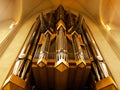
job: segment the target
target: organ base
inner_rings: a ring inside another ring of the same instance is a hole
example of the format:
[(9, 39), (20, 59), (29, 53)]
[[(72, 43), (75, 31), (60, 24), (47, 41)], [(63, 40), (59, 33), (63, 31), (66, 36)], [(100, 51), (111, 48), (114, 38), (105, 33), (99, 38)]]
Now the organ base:
[(55, 64), (56, 60), (52, 59), (47, 61), (47, 63), (46, 67), (42, 67), (42, 68), (37, 65), (36, 64), (37, 58), (36, 60), (32, 60), (34, 61), (32, 65), (32, 69), (34, 78), (37, 85), (37, 90), (41, 89), (42, 90), (46, 89), (47, 90), (71, 90), (69, 89), (74, 90), (79, 90), (79, 88), (84, 88), (84, 86), (88, 78), (89, 74), (89, 73), (91, 69), (90, 62), (91, 64), (90, 60), (86, 60), (86, 64), (87, 63), (85, 68), (80, 68), (82, 67), (77, 66), (75, 60), (68, 60), (69, 68), (62, 72), (60, 71), (62, 70), (57, 70), (55, 66)]
[[(5, 90), (94, 90), (117, 90), (117, 87), (115, 83), (112, 79), (113, 78), (109, 77), (105, 78), (100, 81), (96, 83), (95, 84), (94, 78), (91, 77), (90, 73), (91, 71), (90, 60), (87, 60), (86, 63), (86, 67), (83, 69), (79, 68), (81, 67), (76, 66), (76, 62), (75, 64), (74, 60), (69, 60), (69, 68), (66, 70), (62, 72), (58, 71), (60, 70), (55, 69), (54, 64), (55, 66), (55, 60), (48, 60), (47, 66), (43, 67), (39, 67), (37, 64), (36, 66), (37, 60), (36, 58), (32, 63), (32, 68), (31, 72), (29, 72), (28, 78), (24, 80), (19, 77), (12, 74), (7, 78), (4, 84), (2, 89)], [(35, 86), (34, 85), (35, 84), (36, 89), (31, 89)], [(33, 80), (35, 83), (33, 85)], [(89, 86), (93, 85), (92, 86), (92, 87)], [(88, 83), (90, 84), (85, 84)]]
[(117, 90), (115, 82), (113, 81), (111, 77), (108, 77), (96, 83), (96, 86), (97, 90)]
[(30, 77), (28, 74), (29, 77), (25, 80), (21, 79), (20, 77), (16, 76), (13, 74), (11, 74), (6, 80), (2, 88), (2, 90), (32, 90), (32, 89), (30, 85)]

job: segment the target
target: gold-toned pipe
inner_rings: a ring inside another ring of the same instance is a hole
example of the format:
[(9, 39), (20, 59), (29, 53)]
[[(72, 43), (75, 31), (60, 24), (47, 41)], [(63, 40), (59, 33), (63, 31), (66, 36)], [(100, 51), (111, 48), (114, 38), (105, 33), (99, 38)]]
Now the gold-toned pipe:
[(74, 50), (75, 58), (77, 62), (77, 65), (82, 68), (83, 68), (87, 65), (86, 64), (84, 57), (84, 54), (81, 46), (80, 41), (77, 36), (77, 35), (76, 31), (75, 34), (74, 32), (72, 36), (73, 42), (73, 46)]
[(82, 48), (80, 44), (80, 42), (76, 34), (72, 35), (74, 50), (75, 56), (76, 61), (77, 60), (82, 59), (84, 60), (84, 56)]
[(43, 44), (42, 44), (39, 56), (37, 64), (41, 67), (44, 67), (47, 63), (46, 59), (48, 58), (48, 53), (50, 42), (50, 34), (48, 30), (47, 32), (44, 39)]

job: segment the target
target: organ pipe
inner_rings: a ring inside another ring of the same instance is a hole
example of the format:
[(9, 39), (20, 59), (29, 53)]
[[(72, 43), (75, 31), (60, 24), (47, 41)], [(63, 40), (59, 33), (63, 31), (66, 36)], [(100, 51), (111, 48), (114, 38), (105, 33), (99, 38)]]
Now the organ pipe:
[(55, 65), (56, 69), (57, 69), (62, 72), (62, 71), (66, 70), (69, 66), (67, 61), (68, 57), (67, 45), (67, 41), (65, 33), (65, 27), (63, 21), (61, 24), (61, 20), (57, 28), (58, 32), (56, 38), (56, 59), (57, 61)]
[(64, 59), (66, 62), (67, 58), (67, 43), (64, 29), (61, 27), (60, 28), (58, 31), (58, 34), (56, 40), (56, 45), (57, 43), (56, 48), (56, 54), (57, 52), (56, 58), (58, 61), (62, 59)]
[(33, 25), (28, 35), (26, 40), (20, 53), (17, 59), (13, 70), (13, 74), (19, 76), (21, 75), (24, 65), (24, 64), (26, 60), (26, 58), (27, 56), (32, 43), (35, 37), (35, 35), (37, 31), (38, 27), (40, 23), (39, 16)]
[(73, 43), (75, 55), (76, 60), (80, 60), (80, 59), (84, 60), (84, 56), (82, 48), (80, 44), (80, 40), (79, 42), (77, 35), (75, 33), (72, 37), (73, 39)]
[[(101, 79), (108, 77), (109, 75), (106, 64), (105, 63), (103, 58), (97, 45), (89, 29), (86, 25), (84, 21), (83, 27), (85, 28), (86, 35), (89, 41), (91, 50), (93, 54), (92, 54), (94, 59), (94, 63), (96, 63), (97, 67), (96, 67), (99, 72), (100, 78)], [(96, 71), (95, 68), (94, 71)], [(93, 67), (94, 67), (94, 66), (93, 65)], [(97, 75), (97, 72), (96, 73)], [(99, 78), (98, 79), (99, 81)]]
[[(89, 90), (87, 89), (93, 90), (94, 85), (96, 85), (97, 90), (101, 90), (99, 88), (105, 89), (106, 90), (114, 87), (115, 85), (113, 81), (111, 79), (108, 72), (107, 67), (99, 49), (92, 35), (83, 18), (83, 16), (77, 14), (77, 15), (74, 14), (70, 12), (66, 12), (62, 6), (60, 5), (57, 9), (57, 10), (46, 13), (40, 13), (40, 16), (38, 16), (29, 33), (21, 50), (15, 63), (12, 74), (14, 74), (15, 75), (10, 75), (4, 84), (5, 90), (17, 90), (15, 89), (22, 90), (29, 90), (33, 89), (38, 90), (69, 90)], [(105, 85), (103, 85), (103, 82), (105, 82)]]
[(84, 59), (85, 56), (83, 52), (83, 50), (81, 46), (80, 41), (78, 38), (77, 33), (73, 32), (72, 38), (73, 42), (73, 46), (74, 50), (75, 58), (77, 62), (77, 64), (80, 68), (84, 68), (86, 66), (85, 57)]
[(37, 64), (41, 67), (42, 67), (47, 64), (46, 60), (48, 57), (48, 53), (50, 42), (50, 33), (48, 31), (45, 36), (44, 40), (42, 44), (39, 56)]
[(27, 72), (29, 71), (32, 60), (37, 46), (37, 44), (39, 40), (41, 33), (41, 29), (40, 27), (37, 31), (37, 33), (35, 35), (34, 41), (32, 43), (30, 49), (28, 53), (28, 55), (26, 59), (26, 61), (24, 65), (23, 72), (21, 74), (21, 79), (25, 79), (27, 76)]

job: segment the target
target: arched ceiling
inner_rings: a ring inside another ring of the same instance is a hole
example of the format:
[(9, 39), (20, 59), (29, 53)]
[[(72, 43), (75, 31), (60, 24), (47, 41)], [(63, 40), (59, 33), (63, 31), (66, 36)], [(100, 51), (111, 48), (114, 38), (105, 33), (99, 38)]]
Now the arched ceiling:
[(60, 4), (64, 6), (64, 8), (70, 11), (71, 11), (82, 14), (82, 15), (86, 15), (88, 17), (92, 18), (94, 17), (95, 19), (99, 19), (99, 7), (100, 3), (99, 5), (100, 1), (98, 0), (91, 0), (89, 3), (88, 0), (75, 0), (77, 1), (73, 0), (34, 0), (34, 3), (33, 0), (23, 0), (23, 17), (25, 17), (29, 15), (32, 15), (38, 12), (43, 11), (48, 11), (48, 10), (57, 8)]
[(22, 12), (21, 11), (22, 8), (20, 7), (22, 7), (20, 1), (21, 0), (0, 0), (0, 15), (1, 19), (0, 17), (0, 23), (4, 23), (10, 20), (13, 21), (18, 22), (19, 21), (21, 16), (20, 16)]
[(8, 20), (13, 20), (14, 22), (18, 22), (23, 19), (25, 18), (41, 11), (46, 11), (57, 8), (61, 3), (65, 8), (65, 9), (82, 14), (82, 15), (86, 16), (91, 19), (95, 21), (101, 21), (101, 18), (104, 23), (109, 24), (120, 25), (120, 20), (119, 22), (120, 14), (119, 13), (120, 5), (119, 6), (120, 1), (118, 0), (89, 0), (91, 1), (85, 0), (0, 0), (0, 18), (1, 16), (0, 22), (6, 22)]
[(33, 15), (42, 11), (45, 12), (51, 10), (56, 9), (60, 4), (64, 6), (64, 8), (70, 11), (77, 13), (79, 13), (87, 17), (96, 22), (100, 22), (104, 25), (103, 26), (107, 25), (114, 26), (119, 26), (120, 24), (120, 19), (119, 21), (120, 15), (120, 11), (119, 13), (120, 5), (119, 6), (120, 2), (119, 0), (89, 0), (91, 1), (85, 0), (0, 0), (0, 23), (3, 23), (9, 21), (12, 23), (17, 23), (22, 20), (26, 19), (27, 17), (31, 17)]
[(108, 24), (112, 27), (116, 26), (119, 27), (120, 25), (120, 19), (119, 21), (120, 17), (120, 11), (119, 13), (120, 7), (120, 1), (118, 0), (101, 0), (100, 11), (100, 17), (101, 15), (100, 19), (101, 17), (103, 21), (105, 24)]

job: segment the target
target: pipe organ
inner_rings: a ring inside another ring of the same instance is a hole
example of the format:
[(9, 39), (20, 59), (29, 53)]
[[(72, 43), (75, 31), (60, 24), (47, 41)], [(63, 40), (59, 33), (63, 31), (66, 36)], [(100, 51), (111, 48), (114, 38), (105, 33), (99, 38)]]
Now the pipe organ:
[(76, 15), (70, 12), (68, 12), (60, 5), (57, 9), (48, 13), (41, 13), (37, 18), (32, 27), (24, 44), (12, 69), (11, 73), (6, 80), (3, 85), (3, 90), (117, 90), (117, 87), (105, 63), (105, 61), (87, 25), (85, 22), (84, 18), (80, 15)]

